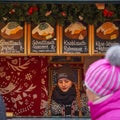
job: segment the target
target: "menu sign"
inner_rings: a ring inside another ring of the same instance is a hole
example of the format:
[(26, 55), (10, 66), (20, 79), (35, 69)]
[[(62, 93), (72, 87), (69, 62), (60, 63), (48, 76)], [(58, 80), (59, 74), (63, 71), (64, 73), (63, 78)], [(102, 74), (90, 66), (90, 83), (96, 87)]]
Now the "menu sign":
[(56, 38), (53, 38), (53, 39), (45, 41), (46, 40), (41, 40), (41, 41), (33, 39), (31, 41), (31, 52), (34, 53), (56, 53), (56, 45), (57, 47), (56, 42)]
[(22, 55), (24, 55), (26, 53), (25, 48), (26, 48), (25, 45), (26, 40), (25, 39), (25, 35), (27, 35), (23, 33), (25, 33), (26, 25), (19, 24), (16, 22), (8, 22), (7, 24), (3, 23), (0, 24), (0, 31), (1, 29), (0, 34), (1, 32), (0, 37), (0, 55), (7, 55), (5, 54), (10, 55), (8, 54), (13, 55), (18, 55), (18, 53)]
[(95, 27), (94, 31), (93, 29), (94, 33), (94, 43), (93, 50), (93, 54), (104, 54), (109, 47), (113, 45), (120, 44), (120, 22), (116, 21), (117, 22), (106, 22)]
[(0, 38), (0, 54), (8, 53), (6, 54), (13, 53), (24, 53), (24, 45), (23, 40), (13, 41), (15, 40), (9, 40), (9, 41), (2, 38)]
[(74, 22), (76, 23), (72, 23), (67, 25), (63, 27), (62, 34), (61, 36), (63, 36), (61, 42), (62, 40), (61, 51), (62, 49), (61, 53), (64, 54), (71, 54), (73, 55), (76, 54), (74, 55), (79, 54), (90, 54), (89, 48), (90, 50), (89, 44), (90, 46), (89, 37), (89, 26), (83, 23), (79, 22)]
[(29, 29), (31, 34), (27, 36), (30, 36), (29, 40), (28, 38), (29, 44), (29, 54), (37, 55), (41, 54), (40, 55), (44, 54), (42, 55), (48, 54), (46, 55), (53, 54), (57, 54), (58, 50), (57, 51), (58, 47), (57, 49), (58, 43), (58, 34), (57, 36), (58, 28), (55, 26), (53, 26), (46, 22), (42, 22), (37, 25), (29, 25)]
[(63, 47), (64, 45), (63, 49), (63, 53), (88, 53), (88, 42), (86, 38), (84, 41), (76, 40), (72, 40), (64, 38)]

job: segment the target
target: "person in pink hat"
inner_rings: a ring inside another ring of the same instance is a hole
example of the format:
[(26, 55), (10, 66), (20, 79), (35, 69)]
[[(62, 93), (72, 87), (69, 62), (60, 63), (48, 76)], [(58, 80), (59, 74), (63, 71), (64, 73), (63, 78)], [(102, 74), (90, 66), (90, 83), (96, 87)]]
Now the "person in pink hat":
[(85, 74), (84, 86), (86, 87), (86, 94), (88, 98), (88, 105), (90, 109), (90, 115), (92, 120), (120, 120), (120, 45), (113, 45), (115, 46), (111, 46), (107, 51), (105, 55), (105, 58), (95, 61), (94, 63), (90, 65)]

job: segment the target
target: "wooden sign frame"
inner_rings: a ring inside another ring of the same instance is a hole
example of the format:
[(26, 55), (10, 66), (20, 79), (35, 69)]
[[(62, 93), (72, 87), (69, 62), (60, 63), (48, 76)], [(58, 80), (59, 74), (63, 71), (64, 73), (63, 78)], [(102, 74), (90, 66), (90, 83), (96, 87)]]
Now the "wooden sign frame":
[[(12, 37), (14, 38), (6, 38), (8, 37), (4, 38), (4, 35), (3, 37), (1, 33), (0, 38), (0, 56), (26, 56), (27, 54), (27, 26), (26, 22), (22, 24), (23, 26), (22, 25), (23, 29), (23, 37), (19, 39), (19, 36), (15, 35), (17, 36), (15, 39), (13, 35)], [(0, 23), (2, 27), (0, 29), (1, 31), (4, 26), (5, 28), (5, 25), (8, 25), (4, 23)]]
[[(33, 55), (33, 56), (37, 55), (46, 56), (52, 56), (60, 54), (59, 53), (59, 25), (57, 25), (55, 26), (56, 32), (55, 30), (56, 34), (55, 32), (56, 36), (55, 34), (56, 39), (55, 37), (56, 41), (56, 44), (55, 42), (56, 46), (54, 45), (56, 48), (56, 52), (32, 52), (32, 42), (33, 40), (32, 35), (31, 31), (32, 33), (32, 25), (30, 24), (28, 24), (28, 55)], [(40, 40), (42, 41), (38, 40), (34, 40), (39, 42), (44, 41), (48, 41), (46, 40)], [(39, 44), (38, 46), (40, 47)]]
[[(65, 56), (82, 56), (91, 55), (91, 37), (92, 39), (91, 32), (91, 25), (88, 25), (87, 28), (87, 39), (86, 37), (87, 41), (86, 44), (88, 45), (84, 47), (86, 47), (87, 50), (88, 48), (88, 52), (84, 53), (80, 52), (70, 52), (68, 53), (63, 51), (64, 43), (64, 27), (62, 26), (60, 26), (60, 55)], [(78, 42), (81, 44), (83, 43), (81, 43), (79, 42), (82, 42), (85, 40), (78, 40), (76, 41)], [(75, 41), (77, 40), (73, 40), (75, 39), (70, 39), (70, 41)], [(77, 45), (78, 44), (74, 45), (77, 46)], [(81, 49), (83, 49), (82, 47)]]
[(54, 64), (58, 63), (63, 64), (69, 64), (67, 63), (72, 64), (78, 64), (83, 63), (83, 57), (81, 56), (50, 56), (49, 59), (49, 63), (53, 63)]
[[(120, 44), (120, 25), (120, 21), (113, 21), (113, 22), (116, 26), (117, 27), (119, 28), (118, 31), (118, 37), (115, 39), (110, 38), (112, 39), (102, 39), (97, 36), (96, 33), (97, 28), (98, 28), (103, 24), (105, 23), (102, 23), (97, 26), (92, 25), (91, 30), (92, 28), (91, 32), (92, 30), (91, 35), (92, 33), (92, 44), (93, 42), (92, 47), (92, 55), (100, 56), (104, 56), (108, 48), (112, 46), (113, 45)], [(114, 34), (110, 36), (116, 37), (115, 36), (116, 34)]]

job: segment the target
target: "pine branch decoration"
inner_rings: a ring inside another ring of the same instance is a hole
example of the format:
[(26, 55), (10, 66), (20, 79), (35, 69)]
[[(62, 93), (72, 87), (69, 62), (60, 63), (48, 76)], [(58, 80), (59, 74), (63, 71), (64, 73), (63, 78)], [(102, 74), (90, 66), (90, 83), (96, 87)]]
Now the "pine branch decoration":
[(94, 24), (101, 23), (107, 20), (111, 20), (110, 21), (117, 19), (120, 19), (120, 4), (105, 4), (105, 9), (103, 10), (98, 10), (95, 4), (67, 4), (69, 3), (63, 4), (49, 4), (25, 3), (14, 2), (12, 3), (0, 3), (0, 22), (7, 22), (11, 21), (22, 22), (26, 22), (38, 24), (39, 22), (44, 21), (48, 22), (53, 25), (58, 24), (64, 25), (68, 20), (70, 22), (83, 21), (88, 24)]

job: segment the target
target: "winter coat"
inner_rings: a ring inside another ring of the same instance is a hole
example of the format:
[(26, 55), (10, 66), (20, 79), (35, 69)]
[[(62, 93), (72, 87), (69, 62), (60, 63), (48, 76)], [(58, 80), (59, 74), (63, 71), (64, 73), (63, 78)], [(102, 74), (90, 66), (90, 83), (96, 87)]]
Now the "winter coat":
[(0, 120), (6, 120), (6, 112), (4, 103), (1, 95), (0, 96)]
[[(45, 112), (44, 117), (48, 117), (50, 112), (52, 114), (49, 116), (55, 116), (70, 117), (79, 116), (79, 112), (81, 109), (82, 115), (83, 116), (87, 116), (88, 118), (89, 114), (89, 110), (87, 104), (87, 98), (85, 94), (83, 94), (81, 98), (81, 106), (82, 106), (79, 110), (78, 105), (76, 100), (73, 101), (71, 106), (67, 105), (69, 106), (62, 105), (57, 103), (53, 100), (51, 102), (50, 107), (47, 106), (45, 110)], [(68, 109), (71, 110), (71, 115), (66, 115), (65, 110), (66, 107), (70, 108)]]
[(101, 102), (100, 103), (94, 104), (91, 102), (88, 103), (89, 107), (90, 105), (90, 109), (91, 119), (94, 120), (120, 120), (120, 90), (116, 92), (113, 94), (113, 95)]

